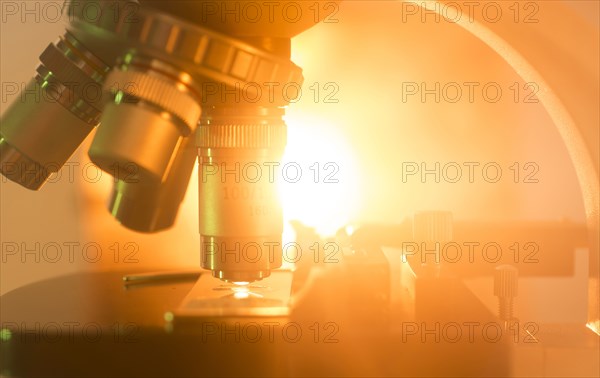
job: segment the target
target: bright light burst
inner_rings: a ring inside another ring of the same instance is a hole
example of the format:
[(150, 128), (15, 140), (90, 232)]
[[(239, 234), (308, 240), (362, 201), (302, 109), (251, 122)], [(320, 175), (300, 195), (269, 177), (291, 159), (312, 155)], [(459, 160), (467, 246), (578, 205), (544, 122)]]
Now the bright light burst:
[(279, 186), (284, 212), (284, 221), (298, 220), (308, 226), (313, 227), (322, 235), (330, 235), (353, 218), (359, 209), (359, 180), (352, 150), (338, 129), (332, 125), (304, 114), (295, 114), (285, 120), (288, 125), (288, 144), (281, 163), (282, 170)]

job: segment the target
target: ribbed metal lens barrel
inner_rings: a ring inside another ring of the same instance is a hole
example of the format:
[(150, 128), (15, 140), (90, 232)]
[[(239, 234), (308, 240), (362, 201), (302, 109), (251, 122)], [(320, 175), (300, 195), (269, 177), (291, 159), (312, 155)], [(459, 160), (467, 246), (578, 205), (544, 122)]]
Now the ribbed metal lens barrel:
[(282, 266), (281, 239), (283, 224), (282, 210), (277, 188), (278, 168), (286, 142), (287, 129), (283, 119), (284, 109), (275, 107), (247, 106), (223, 106), (206, 110), (197, 134), (199, 161), (199, 224), (201, 240), (201, 266), (212, 271), (214, 276), (229, 282), (252, 282), (269, 276), (271, 270)]
[(104, 79), (109, 67), (90, 52), (71, 34), (67, 33), (55, 43), (49, 45), (40, 56), (41, 63), (38, 67), (36, 77), (29, 82), (20, 95), (5, 112), (0, 123), (0, 172), (9, 179), (29, 189), (38, 190), (53, 172), (57, 172), (99, 122), (103, 104), (102, 88)]
[(89, 151), (90, 158), (97, 166), (121, 180), (138, 179), (149, 183), (153, 182), (160, 183), (166, 180), (172, 167), (179, 148), (184, 139), (195, 132), (201, 113), (199, 98), (195, 93), (190, 75), (156, 59), (126, 55), (122, 64), (114, 69), (106, 79), (105, 90), (112, 98), (112, 102), (105, 106), (100, 126)]

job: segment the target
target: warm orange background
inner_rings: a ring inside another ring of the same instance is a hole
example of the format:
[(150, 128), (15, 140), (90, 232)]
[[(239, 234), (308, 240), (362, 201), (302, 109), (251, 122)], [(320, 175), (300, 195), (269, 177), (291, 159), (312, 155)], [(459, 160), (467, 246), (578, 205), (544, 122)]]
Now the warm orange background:
[[(306, 169), (314, 162), (336, 162), (340, 169), (339, 184), (289, 185), (283, 190), (286, 219), (299, 219), (323, 232), (330, 232), (349, 221), (395, 223), (420, 210), (436, 209), (453, 211), (456, 219), (508, 220), (567, 219), (584, 222), (583, 204), (572, 164), (558, 134), (541, 104), (515, 103), (508, 88), (513, 82), (524, 83), (511, 68), (483, 43), (451, 22), (422, 23), (418, 17), (409, 17), (407, 22), (401, 21), (402, 3), (394, 1), (346, 1), (335, 16), (339, 23), (321, 24), (293, 39), (293, 58), (304, 70), (306, 87), (301, 100), (288, 108), (289, 146), (286, 159), (299, 162)], [(151, 267), (198, 266), (198, 247), (196, 182), (193, 178), (176, 227), (172, 230), (155, 235), (141, 235), (122, 229), (104, 209), (109, 187), (107, 174), (99, 184), (82, 180), (82, 166), (89, 160), (81, 148), (71, 160), (80, 164), (74, 183), (64, 179), (48, 184), (39, 192), (31, 192), (3, 179), (1, 183), (1, 242), (32, 243), (96, 242), (102, 247), (101, 263), (86, 264), (77, 248), (73, 264), (65, 257), (57, 263), (34, 263), (31, 255), (27, 264), (14, 257), (2, 264), (0, 294), (39, 279), (78, 270), (116, 267), (110, 247), (116, 243), (122, 248), (131, 241), (139, 245), (138, 262), (129, 266), (137, 268)], [(33, 73), (40, 53), (64, 29), (61, 23), (22, 21), (16, 16), (1, 25), (1, 82), (27, 82)], [(402, 162), (430, 162), (498, 162), (507, 177), (496, 184), (488, 184), (479, 177), (473, 185), (464, 180), (456, 184), (422, 184), (416, 177), (403, 184), (401, 180)], [(401, 102), (401, 82), (498, 82), (504, 90), (503, 100), (490, 105), (477, 96), (475, 103), (421, 103), (417, 95), (406, 103)], [(598, 34), (598, 1), (569, 1), (566, 9), (581, 18), (582, 28)], [(508, 177), (512, 162), (534, 162), (539, 165), (538, 184), (515, 184)], [(315, 102), (309, 86), (319, 82), (323, 95), (329, 93), (322, 86), (329, 82), (337, 83), (339, 103)], [(598, 50), (589, 52), (591, 64), (597, 66)], [(554, 25), (545, 22), (541, 11), (539, 27), (552, 29)], [(9, 105), (2, 102), (2, 111)]]

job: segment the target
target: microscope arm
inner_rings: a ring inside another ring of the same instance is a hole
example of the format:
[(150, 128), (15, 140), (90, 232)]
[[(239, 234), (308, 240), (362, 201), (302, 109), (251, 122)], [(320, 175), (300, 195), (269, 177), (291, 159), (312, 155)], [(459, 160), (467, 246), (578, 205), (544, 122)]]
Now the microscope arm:
[[(590, 323), (600, 324), (598, 291), (599, 235), (600, 202), (599, 197), (599, 113), (590, 110), (596, 109), (600, 100), (598, 96), (599, 81), (598, 68), (598, 57), (588, 53), (595, 50), (599, 44), (598, 31), (594, 30), (561, 1), (535, 1), (530, 3), (538, 9), (543, 20), (534, 23), (516, 22), (510, 17), (504, 18), (499, 22), (485, 22), (481, 12), (473, 12), (473, 19), (464, 16), (455, 22), (494, 50), (527, 82), (534, 82), (540, 87), (537, 96), (553, 121), (569, 153), (579, 181), (586, 213), (590, 253), (590, 280), (589, 290), (597, 294), (589, 296)], [(409, 0), (408, 2), (435, 12), (448, 8), (450, 1), (423, 1)], [(511, 2), (500, 2), (503, 11), (508, 15)]]

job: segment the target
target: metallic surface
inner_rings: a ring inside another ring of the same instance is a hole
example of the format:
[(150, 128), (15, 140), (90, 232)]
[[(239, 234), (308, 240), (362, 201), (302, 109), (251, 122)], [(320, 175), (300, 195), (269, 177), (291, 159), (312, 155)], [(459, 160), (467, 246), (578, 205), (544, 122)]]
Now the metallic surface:
[(197, 0), (181, 0), (174, 2), (168, 2), (157, 0), (142, 0), (140, 5), (147, 5), (195, 23), (200, 23), (220, 32), (242, 37), (254, 37), (263, 36), (288, 39), (319, 23), (336, 10), (340, 0), (319, 0), (307, 2), (299, 1), (258, 2), (246, 0), (227, 0), (223, 1)]
[[(30, 83), (30, 91), (45, 92), (65, 109), (48, 101), (37, 104), (14, 105), (15, 110), (6, 112), (9, 122), (3, 122), (0, 144), (3, 174), (30, 188), (38, 189), (52, 172), (57, 171), (95, 125), (101, 122), (89, 151), (91, 161), (116, 179), (108, 210), (126, 227), (140, 232), (154, 232), (168, 228), (173, 224), (189, 178), (193, 160), (188, 142), (194, 135), (204, 106), (208, 111), (198, 136), (201, 176), (206, 176), (208, 166), (229, 170), (239, 166), (256, 165), (268, 171), (252, 182), (210, 178), (200, 186), (200, 224), (202, 265), (213, 270), (215, 276), (224, 280), (252, 281), (268, 277), (271, 270), (281, 265), (282, 214), (273, 173), (285, 147), (286, 133), (282, 109), (301, 92), (281, 90), (290, 84), (299, 89), (303, 80), (301, 69), (290, 61), (290, 36), (274, 35), (265, 22), (253, 26), (263, 29), (261, 33), (234, 37), (215, 31), (210, 23), (186, 21), (178, 16), (179, 5), (171, 12), (129, 0), (116, 1), (66, 1), (63, 13), (69, 20), (65, 37), (42, 53), (37, 82)], [(231, 248), (240, 252), (256, 245), (260, 248), (256, 257), (246, 262), (230, 262), (224, 257)], [(72, 89), (63, 84), (70, 81), (102, 87), (94, 101), (86, 101), (80, 88)], [(303, 22), (293, 26), (296, 33), (320, 21), (302, 17)], [(47, 122), (58, 120), (65, 129), (49, 129)], [(97, 18), (87, 17), (89, 4), (98, 9)], [(85, 122), (85, 129), (74, 120), (78, 118)]]
[(36, 77), (30, 81), (18, 101), (14, 102), (4, 115), (1, 123), (0, 134), (0, 148), (2, 152), (0, 164), (0, 172), (10, 179), (29, 189), (38, 190), (52, 173), (59, 170), (97, 124), (101, 113), (102, 97), (101, 87), (108, 67), (90, 52), (70, 34), (66, 33), (58, 42), (49, 45), (40, 57), (41, 64), (38, 68)]
[(201, 263), (204, 268), (211, 269), (216, 277), (232, 282), (252, 282), (269, 276), (271, 270), (281, 266), (283, 218), (277, 187), (279, 172), (278, 166), (286, 141), (286, 126), (282, 119), (284, 109), (250, 106), (242, 107), (212, 108), (205, 116), (198, 130), (197, 141), (199, 160), (199, 194), (201, 249)]
[(120, 179), (129, 176), (149, 182), (163, 182), (169, 174), (178, 150), (183, 140), (195, 131), (201, 112), (200, 101), (191, 79), (187, 73), (178, 71), (166, 64), (153, 60), (131, 58), (120, 67), (114, 69), (108, 77), (105, 87), (115, 99), (105, 107), (101, 125), (89, 150), (90, 159), (102, 169)]
[[(122, 17), (115, 21), (114, 12), (102, 12), (98, 20), (91, 20), (83, 15), (82, 2), (70, 2), (71, 7), (66, 11), (73, 17), (68, 29), (81, 36), (94, 50), (108, 61), (114, 61), (132, 49), (142, 55), (148, 55), (160, 60), (167, 61), (193, 76), (201, 83), (222, 83), (228, 88), (241, 87), (252, 96), (257, 95), (259, 90), (268, 93), (270, 82), (282, 85), (289, 83), (302, 84), (301, 69), (287, 59), (276, 56), (242, 41), (155, 10), (151, 8), (140, 7), (135, 13), (135, 18), (125, 17), (132, 12), (122, 12)], [(203, 89), (212, 93), (213, 85), (207, 84)], [(276, 103), (283, 105), (288, 102), (277, 99)], [(127, 1), (122, 6), (127, 10)], [(114, 2), (105, 6), (114, 6)]]
[(513, 319), (513, 313), (514, 299), (518, 293), (518, 270), (514, 266), (506, 265), (501, 265), (495, 268), (494, 283), (494, 295), (498, 297), (499, 305), (499, 318), (505, 321), (509, 321)]
[[(516, 325), (509, 334), (493, 342), (478, 334), (474, 340), (438, 341), (438, 326), (472, 323), (495, 324), (498, 319), (465, 281), (467, 276), (489, 279), (496, 263), (460, 262), (431, 274), (412, 265), (388, 263), (379, 247), (383, 241), (364, 229), (360, 238), (347, 236), (342, 259), (331, 265), (301, 262), (292, 286), (297, 290), (291, 313), (279, 302), (274, 314), (264, 310), (258, 301), (250, 301), (232, 311), (229, 299), (213, 301), (198, 297), (189, 284), (122, 287), (121, 273), (77, 275), (19, 288), (3, 297), (2, 316), (2, 375), (34, 376), (42, 374), (71, 375), (229, 375), (508, 376), (519, 363), (527, 369), (515, 376), (579, 375), (598, 376), (598, 173), (597, 116), (577, 94), (562, 90), (563, 82), (580, 87), (597, 84), (597, 76), (581, 74), (586, 80), (567, 80), (586, 70), (560, 70), (557, 57), (569, 58), (538, 33), (501, 25), (478, 26), (471, 20), (467, 28), (501, 54), (524, 78), (541, 84), (540, 97), (565, 140), (581, 182), (589, 224), (590, 244), (583, 243), (581, 225), (566, 222), (518, 229), (522, 239), (494, 226), (487, 238), (480, 221), (476, 232), (459, 234), (446, 213), (415, 215), (412, 234), (405, 226), (389, 240), (402, 244), (407, 240), (436, 244), (432, 250), (439, 259), (440, 244), (459, 240), (538, 240), (530, 230), (551, 234), (540, 244), (541, 258), (536, 264), (519, 264), (519, 274), (534, 276), (558, 275), (561, 284), (576, 273), (576, 247), (590, 247), (590, 289), (590, 324), (533, 324), (533, 330)], [(188, 37), (196, 30), (177, 18), (144, 9), (142, 26), (102, 19), (99, 26), (80, 21), (69, 29), (109, 63), (135, 56), (176, 73), (174, 83), (188, 74), (200, 96), (190, 102), (179, 94), (163, 96), (175, 88), (154, 80), (164, 74), (164, 70), (113, 71), (115, 82), (121, 86), (129, 81), (142, 83), (142, 91), (106, 87), (115, 99), (104, 111), (106, 122), (96, 143), (97, 162), (118, 179), (109, 209), (127, 227), (149, 233), (172, 225), (196, 155), (193, 136), (201, 104), (206, 109), (196, 135), (200, 161), (200, 224), (202, 265), (214, 271), (200, 278), (233, 296), (250, 296), (250, 292), (220, 283), (216, 278), (236, 283), (265, 279), (249, 287), (265, 289), (264, 284), (279, 274), (270, 271), (281, 264), (281, 211), (275, 198), (270, 167), (279, 160), (286, 139), (281, 107), (287, 99), (260, 97), (266, 86), (239, 79), (229, 64), (242, 66), (243, 77), (255, 64), (235, 47), (249, 43), (285, 60), (289, 55), (289, 38), (311, 22), (271, 29), (260, 25), (219, 24), (219, 19), (200, 23), (211, 15), (211, 6), (248, 6), (249, 2), (146, 2), (157, 10), (240, 37), (230, 47), (211, 42), (206, 50), (200, 47), (206, 39)], [(314, 332), (315, 319), (338, 327), (341, 342), (329, 345), (311, 336), (299, 343), (237, 342), (235, 330), (253, 328), (262, 319), (230, 317), (260, 315), (290, 315), (283, 320)], [(47, 177), (43, 166), (18, 147), (30, 143), (27, 132), (25, 141), (15, 147), (18, 133), (0, 137), (4, 175), (35, 189)], [(37, 123), (74, 114), (82, 120), (96, 120), (97, 108), (66, 100), (75, 93), (62, 83), (51, 90), (34, 83), (30, 90), (50, 94), (63, 108), (43, 105), (42, 110), (25, 107), (16, 113)], [(499, 266), (493, 292), (500, 300), (499, 320), (512, 320), (512, 300), (517, 294), (516, 269)], [(57, 340), (37, 327), (40, 323), (65, 334), (73, 323), (99, 326), (107, 338), (93, 344), (83, 335)], [(188, 327), (166, 318), (188, 292), (186, 314), (201, 322)], [(215, 67), (202, 59), (208, 73), (200, 72), (183, 55), (193, 51), (203, 56), (214, 51)], [(70, 64), (57, 47), (50, 47), (41, 57), (49, 65)], [(554, 83), (534, 70), (528, 59), (542, 70), (561, 72)], [(78, 70), (68, 70), (55, 80), (83, 80)], [(421, 334), (406, 342), (406, 325), (421, 326)], [(43, 81), (56, 75), (44, 65), (37, 71)], [(206, 343), (208, 327), (222, 327), (217, 337)], [(264, 176), (248, 175), (244, 168), (259, 165)], [(32, 145), (31, 150), (52, 153), (50, 145)], [(149, 143), (139, 148), (129, 147), (147, 134)], [(560, 37), (573, 46), (579, 39), (566, 34)], [(25, 168), (4, 172), (5, 162)], [(398, 281), (391, 273), (399, 264), (402, 277)], [(446, 2), (417, 2), (421, 8)], [(501, 39), (515, 29), (515, 41)], [(546, 49), (552, 53), (538, 60), (537, 53)], [(260, 99), (258, 104), (248, 104), (247, 96)], [(492, 295), (490, 280), (481, 285)], [(47, 142), (55, 136), (39, 132)], [(192, 38), (190, 50), (180, 47)], [(567, 104), (561, 104), (558, 94), (564, 94)], [(393, 304), (393, 290), (401, 300)], [(142, 53), (127, 51), (129, 44)], [(179, 61), (169, 61), (172, 51)], [(78, 144), (68, 139), (66, 146)]]
[(116, 181), (113, 186), (113, 191), (108, 206), (110, 213), (124, 226), (130, 229), (141, 232), (156, 232), (170, 228), (175, 222), (180, 205), (184, 198), (197, 157), (193, 135), (184, 139), (178, 147), (172, 166), (166, 178), (163, 182), (154, 181), (139, 177), (134, 174)]
[[(598, 30), (590, 32), (574, 14), (567, 12), (563, 2), (543, 2), (547, 23), (489, 23), (480, 15), (472, 20), (459, 19), (456, 23), (494, 50), (503, 59), (526, 81), (539, 85), (538, 97), (551, 118), (567, 149), (577, 175), (585, 208), (588, 231), (590, 253), (589, 290), (589, 322), (600, 328), (600, 298), (597, 294), (600, 282), (600, 150), (597, 142), (600, 137), (599, 114), (588, 110), (596, 108), (599, 78), (596, 59), (589, 59), (589, 51), (596, 48), (598, 41)], [(417, 5), (436, 13), (451, 1), (445, 0), (426, 2), (409, 0)], [(541, 2), (536, 2), (533, 6), (540, 6)], [(503, 7), (510, 7), (509, 3), (504, 3)], [(573, 70), (573, 64), (579, 68)]]
[[(119, 179), (110, 204), (111, 212), (125, 225), (135, 230), (150, 231), (162, 229), (171, 224), (173, 216), (166, 216), (167, 211), (152, 209), (164, 200), (158, 201), (160, 183), (174, 179), (171, 172), (181, 140), (195, 130), (203, 106), (211, 113), (205, 119), (215, 118), (209, 128), (201, 127), (199, 134), (202, 163), (219, 165), (269, 163), (279, 161), (285, 144), (285, 128), (281, 121), (282, 111), (276, 108), (285, 105), (299, 92), (283, 92), (280, 87), (290, 84), (300, 87), (303, 80), (301, 70), (289, 60), (289, 40), (248, 37), (248, 42), (217, 33), (201, 24), (187, 22), (147, 6), (137, 7), (134, 17), (125, 17), (131, 12), (121, 12), (122, 17), (111, 17), (115, 12), (102, 12), (96, 21), (85, 17), (82, 5), (72, 1), (66, 11), (71, 17), (70, 30), (80, 36), (107, 60), (120, 62), (107, 79), (105, 87), (115, 101), (105, 107), (102, 123), (90, 149), (90, 156), (93, 162)], [(215, 276), (227, 280), (240, 277), (252, 281), (268, 276), (271, 269), (280, 266), (282, 219), (280, 205), (273, 194), (275, 185), (262, 179), (255, 186), (268, 197), (243, 203), (236, 200), (212, 202), (224, 188), (217, 182), (201, 184), (200, 218), (209, 220), (200, 224), (203, 250), (211, 249), (211, 259), (202, 251), (202, 264), (215, 270)], [(264, 242), (277, 244), (270, 258), (261, 251), (258, 264), (241, 264), (235, 268), (220, 259), (221, 253), (217, 249)], [(245, 112), (241, 107), (258, 108), (272, 108), (265, 117), (259, 112), (235, 119)], [(234, 125), (218, 119), (220, 110), (213, 110), (225, 104)], [(247, 205), (253, 206), (252, 212), (270, 212), (270, 215), (237, 215)], [(129, 8), (133, 3), (124, 1), (113, 4), (99, 2), (100, 6)], [(154, 217), (160, 212), (168, 219), (159, 225)], [(285, 51), (281, 57), (264, 50)], [(278, 121), (272, 122), (272, 113), (277, 113)], [(146, 212), (141, 207), (154, 203)], [(266, 50), (257, 48), (250, 43), (258, 44)], [(227, 219), (225, 229), (220, 219)]]
[(415, 214), (413, 218), (413, 238), (415, 243), (414, 247), (418, 251), (415, 255), (409, 254), (408, 259), (413, 270), (417, 273), (426, 276), (439, 276), (443, 267), (441, 255), (445, 245), (453, 240), (453, 218), (451, 212), (443, 211), (423, 211)]

